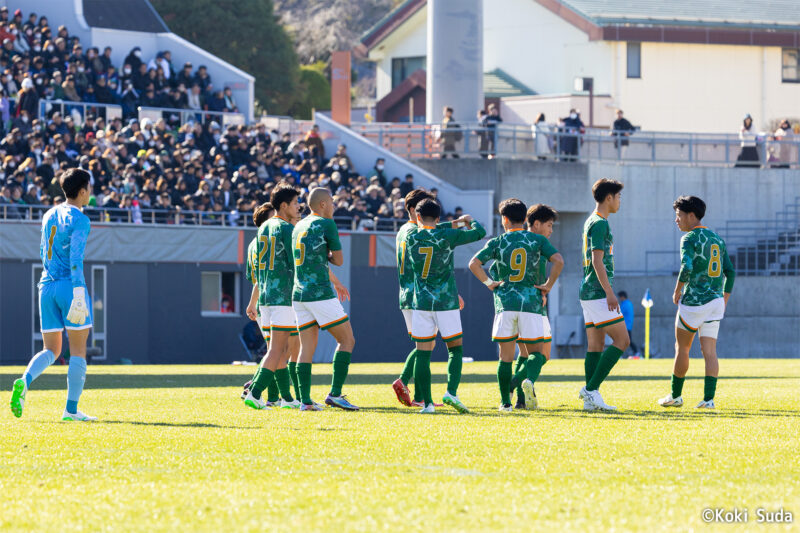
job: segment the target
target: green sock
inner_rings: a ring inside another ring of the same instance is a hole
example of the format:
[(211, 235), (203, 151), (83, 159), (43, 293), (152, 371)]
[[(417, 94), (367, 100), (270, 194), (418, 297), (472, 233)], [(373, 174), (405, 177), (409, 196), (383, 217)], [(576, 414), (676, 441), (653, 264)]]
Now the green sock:
[(589, 391), (597, 390), (602, 383), (606, 378), (619, 359), (623, 352), (624, 351), (612, 345), (603, 352), (597, 365), (597, 367), (593, 375), (585, 387)]
[(673, 398), (679, 398), (682, 394), (682, 389), (685, 381), (685, 377), (680, 377), (680, 378), (673, 374), (671, 379), (672, 395)]
[(333, 369), (332, 382), (330, 394), (335, 397), (341, 396), (343, 386), (347, 378), (349, 366), (351, 358), (351, 353), (343, 351), (336, 351), (333, 358)]
[(299, 399), (300, 397), (299, 383), (297, 373), (297, 363), (290, 361), (287, 366), (294, 391), (294, 396)]
[(510, 386), (512, 375), (512, 363), (503, 361), (499, 361), (497, 373), (498, 381), (501, 397), (501, 401), (503, 405), (510, 405)]
[(267, 388), (267, 397), (268, 401), (274, 403), (280, 401), (280, 394), (277, 382), (275, 378), (275, 373), (271, 371), (272, 378), (269, 382)]
[(431, 388), (431, 374), (430, 365), (431, 351), (427, 351), (417, 350), (416, 358), (414, 368), (414, 374), (415, 388), (419, 390), (426, 405), (433, 403)]
[(585, 380), (587, 385), (594, 374), (601, 357), (602, 353), (600, 352), (587, 352), (584, 365), (585, 369)]
[(542, 353), (538, 352), (534, 352), (533, 356), (529, 360), (526, 366), (527, 368), (527, 378), (533, 383), (535, 383), (539, 376), (542, 368), (547, 361), (546, 357)]
[(461, 378), (463, 359), (463, 346), (456, 346), (448, 349), (448, 365), (447, 369), (448, 373), (447, 392), (456, 397)]
[(294, 400), (291, 391), (291, 382), (288, 367), (278, 368), (275, 372), (275, 379), (282, 399), (287, 402), (293, 402)]
[(413, 376), (414, 368), (414, 364), (417, 351), (415, 347), (408, 355), (406, 359), (400, 379), (403, 384), (407, 386)]
[(297, 367), (298, 385), (300, 393), (300, 397), (303, 404), (309, 405), (313, 404), (310, 394), (311, 386), (311, 373), (312, 363), (301, 363), (297, 362)]
[(717, 381), (718, 377), (709, 376), (705, 376), (704, 383), (704, 401), (714, 400)]
[(524, 401), (524, 392), (522, 391), (521, 384), (523, 380), (527, 377), (526, 365), (528, 361), (528, 358), (521, 355), (517, 358), (514, 373), (514, 381), (518, 384), (516, 388), (516, 393), (519, 401)]
[(253, 397), (257, 399), (261, 398), (263, 392), (271, 382), (274, 382), (274, 376), (273, 372), (265, 368), (259, 368), (255, 375), (251, 390)]

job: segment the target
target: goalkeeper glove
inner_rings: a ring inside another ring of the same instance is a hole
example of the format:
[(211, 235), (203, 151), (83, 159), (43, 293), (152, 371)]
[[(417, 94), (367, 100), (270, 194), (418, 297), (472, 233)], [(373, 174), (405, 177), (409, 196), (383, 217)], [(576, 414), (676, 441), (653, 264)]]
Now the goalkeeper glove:
[(83, 325), (89, 316), (89, 311), (86, 304), (85, 296), (86, 292), (84, 287), (75, 287), (73, 290), (73, 297), (69, 311), (67, 315), (67, 320), (72, 323), (79, 325)]

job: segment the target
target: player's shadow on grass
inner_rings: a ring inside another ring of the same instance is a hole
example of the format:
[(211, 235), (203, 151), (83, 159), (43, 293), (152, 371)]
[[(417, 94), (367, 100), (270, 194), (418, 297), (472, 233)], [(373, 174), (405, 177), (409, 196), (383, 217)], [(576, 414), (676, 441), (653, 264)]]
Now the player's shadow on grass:
[(573, 418), (598, 417), (619, 420), (690, 420), (695, 421), (710, 418), (722, 418), (743, 419), (769, 417), (785, 417), (800, 418), (800, 412), (792, 411), (749, 409), (735, 409), (697, 410), (692, 408), (674, 409), (668, 409), (657, 407), (651, 410), (643, 409), (622, 409), (617, 411), (605, 412), (600, 411), (588, 412), (578, 408), (563, 407), (539, 409), (529, 414), (544, 417)]
[(198, 422), (188, 423), (158, 422), (131, 421), (119, 420), (98, 420), (95, 424), (114, 424), (125, 425), (144, 426), (163, 427), (186, 428), (201, 428), (224, 429), (232, 429), (243, 430), (260, 429), (256, 427), (249, 427), (222, 425)]

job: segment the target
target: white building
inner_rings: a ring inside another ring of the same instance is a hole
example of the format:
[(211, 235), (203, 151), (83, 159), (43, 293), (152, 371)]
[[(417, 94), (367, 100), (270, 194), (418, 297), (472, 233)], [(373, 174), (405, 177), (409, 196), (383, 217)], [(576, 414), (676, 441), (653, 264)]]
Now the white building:
[[(570, 106), (580, 106), (585, 124), (589, 122), (586, 93), (574, 92), (575, 77), (594, 78), (595, 125), (608, 126), (613, 120), (613, 108), (622, 108), (633, 123), (646, 130), (709, 132), (737, 132), (745, 113), (751, 113), (758, 128), (770, 131), (781, 118), (800, 118), (800, 2), (796, 0), (527, 0), (483, 0), (484, 72), (500, 73), (510, 92), (486, 90), (487, 99), (500, 96), (505, 120), (530, 122), (539, 111), (548, 113), (548, 122), (566, 114)], [(426, 67), (426, 0), (406, 0), (363, 36), (358, 50), (377, 64), (377, 100), (389, 97), (397, 109), (409, 110), (400, 86), (417, 69)], [(412, 88), (419, 93), (419, 83), (411, 83)], [(484, 86), (493, 86), (489, 75)], [(420, 99), (413, 99), (417, 109)]]

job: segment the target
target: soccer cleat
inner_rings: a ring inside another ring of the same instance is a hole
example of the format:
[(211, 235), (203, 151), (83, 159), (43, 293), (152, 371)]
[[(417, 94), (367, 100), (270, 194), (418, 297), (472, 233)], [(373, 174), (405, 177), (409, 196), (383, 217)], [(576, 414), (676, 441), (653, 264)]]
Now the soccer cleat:
[(499, 411), (502, 412), (512, 412), (514, 408), (513, 408), (511, 404), (501, 404), (499, 407)]
[(81, 421), (86, 422), (97, 421), (97, 417), (90, 416), (78, 411), (75, 413), (69, 413), (65, 410), (62, 416), (62, 421)]
[(412, 406), (412, 402), (410, 396), (409, 391), (406, 385), (399, 378), (393, 382), (392, 386), (395, 393), (399, 402), (406, 406)]
[(606, 404), (599, 392), (599, 390), (592, 391), (588, 391), (593, 398), (593, 402), (599, 410), (609, 411), (613, 411), (617, 409), (617, 407)]
[(515, 409), (525, 409), (525, 404), (524, 397), (518, 397), (515, 405)]
[(280, 407), (281, 401), (282, 400), (278, 400), (272, 401), (268, 400), (264, 402), (267, 407)]
[(425, 407), (425, 405), (423, 401), (418, 401), (414, 400), (416, 401), (412, 401), (411, 406), (412, 407)]
[(683, 403), (682, 397), (673, 398), (671, 393), (665, 397), (658, 400), (658, 404), (663, 407), (682, 407)]
[(465, 406), (457, 396), (452, 395), (448, 392), (446, 392), (443, 398), (443, 403), (452, 407), (457, 411), (462, 414), (469, 413), (469, 409)]
[(419, 412), (421, 414), (431, 414), (435, 413), (435, 408), (433, 403), (429, 404), (428, 404), (422, 408)]
[(250, 380), (243, 385), (243, 390), (241, 394), (241, 399), (244, 400), (249, 392), (252, 386), (252, 380)]
[(325, 402), (327, 405), (349, 411), (357, 411), (360, 409), (358, 407), (352, 404), (347, 400), (345, 395), (343, 395), (336, 397), (329, 394), (326, 398)]
[(253, 396), (251, 391), (249, 391), (244, 401), (244, 404), (249, 407), (256, 410), (271, 410), (271, 407), (261, 398), (257, 399)]
[[(600, 410), (601, 406), (597, 403), (595, 398), (590, 391), (587, 391), (585, 386), (580, 389), (579, 393), (579, 397), (584, 400), (584, 410), (589, 411)], [(599, 399), (602, 401), (602, 398)]]
[(597, 410), (593, 403), (592, 403), (588, 400), (584, 400), (584, 405), (583, 409), (586, 411), (593, 411)]
[(285, 409), (299, 409), (301, 405), (301, 402), (297, 399), (292, 400), (294, 401), (288, 402), (282, 399), (280, 402), (280, 408)]
[(12, 395), (10, 405), (11, 410), (15, 417), (19, 418), (22, 416), (27, 390), (27, 385), (24, 378), (16, 379), (13, 384)]
[(522, 383), (521, 387), (523, 391), (525, 400), (525, 408), (528, 410), (534, 410), (538, 408), (538, 403), (533, 384), (529, 379), (525, 379)]
[(320, 411), (324, 410), (322, 406), (316, 403), (311, 403), (313, 404), (301, 404), (300, 409), (300, 411)]
[(715, 409), (715, 404), (713, 399), (709, 399), (711, 400), (704, 400), (700, 402), (696, 405), (696, 408), (701, 409)]

